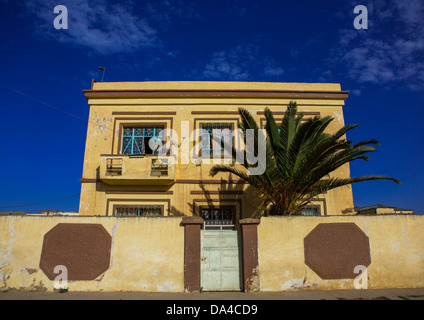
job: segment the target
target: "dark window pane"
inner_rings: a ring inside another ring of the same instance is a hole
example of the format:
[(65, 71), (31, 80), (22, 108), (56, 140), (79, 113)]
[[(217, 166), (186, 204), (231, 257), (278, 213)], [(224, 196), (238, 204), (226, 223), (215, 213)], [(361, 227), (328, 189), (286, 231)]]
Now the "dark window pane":
[(154, 154), (154, 150), (152, 150), (148, 147), (148, 143), (150, 139), (154, 136), (158, 137), (163, 129), (163, 127), (125, 127), (123, 131), (122, 143), (122, 147), (121, 154)]

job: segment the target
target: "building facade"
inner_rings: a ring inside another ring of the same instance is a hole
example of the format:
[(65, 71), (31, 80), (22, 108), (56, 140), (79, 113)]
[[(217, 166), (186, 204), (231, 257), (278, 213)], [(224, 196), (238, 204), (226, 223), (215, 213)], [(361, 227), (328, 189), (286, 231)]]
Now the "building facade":
[[(240, 219), (260, 217), (261, 213), (256, 207), (254, 190), (237, 177), (227, 174), (221, 174), (211, 177), (209, 172), (214, 163), (229, 161), (222, 154), (220, 147), (211, 140), (199, 139), (199, 135), (222, 132), (222, 139), (231, 138), (224, 133), (237, 128), (239, 118), (238, 107), (248, 109), (264, 129), (265, 123), (264, 108), (269, 107), (273, 112), (276, 120), (281, 119), (290, 101), (296, 101), (299, 113), (304, 113), (304, 118), (329, 115), (335, 118), (328, 128), (329, 132), (335, 132), (344, 125), (343, 110), (349, 92), (342, 91), (339, 84), (224, 82), (93, 82), (91, 90), (84, 90), (90, 109), (84, 159), (79, 214), (84, 215), (117, 216), (202, 216), (206, 224), (233, 225)], [(341, 187), (319, 196), (305, 208), (304, 215), (332, 215), (355, 214), (351, 187)], [(350, 177), (350, 172), (348, 163), (333, 174), (340, 177)], [(157, 154), (161, 144), (169, 148), (167, 160)]]
[(355, 207), (355, 211), (360, 215), (384, 215), (403, 214), (414, 214), (414, 211), (410, 209), (400, 208), (385, 205), (377, 204), (378, 205), (374, 205), (365, 207)]

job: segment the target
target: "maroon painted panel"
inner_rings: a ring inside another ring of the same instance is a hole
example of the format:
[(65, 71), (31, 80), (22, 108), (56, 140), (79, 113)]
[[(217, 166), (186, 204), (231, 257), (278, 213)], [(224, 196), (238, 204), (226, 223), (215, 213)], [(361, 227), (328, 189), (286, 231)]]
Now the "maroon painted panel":
[(354, 223), (323, 223), (317, 225), (304, 239), (304, 246), (305, 262), (321, 279), (354, 279), (358, 274), (354, 274), (354, 268), (358, 265), (370, 266), (371, 261), (369, 239), (367, 235)]
[(62, 223), (61, 222), (45, 234), (42, 249), (40, 261), (40, 267), (51, 281), (59, 275), (54, 273), (54, 268), (58, 265), (63, 265), (67, 268), (68, 274), (68, 280), (93, 280), (103, 273), (109, 268), (111, 249), (111, 237), (101, 224)]

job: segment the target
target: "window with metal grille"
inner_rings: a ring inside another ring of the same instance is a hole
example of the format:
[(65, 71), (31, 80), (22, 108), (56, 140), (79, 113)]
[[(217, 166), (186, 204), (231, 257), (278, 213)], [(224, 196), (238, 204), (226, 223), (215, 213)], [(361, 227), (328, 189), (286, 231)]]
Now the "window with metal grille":
[(308, 216), (320, 216), (320, 206), (318, 205), (306, 205), (301, 211), (301, 215)]
[(153, 137), (159, 137), (164, 127), (137, 126), (137, 127), (123, 127), (122, 148), (122, 154), (156, 154), (159, 152), (156, 150), (152, 150), (149, 146), (149, 140)]
[(233, 127), (233, 123), (201, 123), (199, 128), (204, 130), (201, 140), (201, 156), (224, 156), (224, 149), (222, 146), (222, 141), (225, 144), (231, 144), (232, 135)]
[(139, 206), (116, 206), (114, 212), (115, 216), (140, 216), (149, 217), (162, 216), (163, 214), (163, 206), (159, 205), (143, 205)]
[(200, 210), (201, 217), (203, 218), (205, 225), (231, 225), (235, 224), (234, 217), (235, 219), (234, 214), (235, 210), (234, 207), (223, 207), (215, 208), (205, 207), (201, 207)]

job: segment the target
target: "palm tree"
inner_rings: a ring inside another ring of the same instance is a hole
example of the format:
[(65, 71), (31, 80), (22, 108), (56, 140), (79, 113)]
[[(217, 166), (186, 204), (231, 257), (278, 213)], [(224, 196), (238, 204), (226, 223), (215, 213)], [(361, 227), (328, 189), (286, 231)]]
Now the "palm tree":
[[(323, 117), (315, 117), (301, 122), (303, 115), (297, 115), (297, 107), (296, 102), (290, 102), (280, 126), (278, 126), (271, 111), (267, 108), (265, 109), (267, 138), (261, 137), (261, 132), (258, 125), (250, 113), (242, 108), (238, 108), (241, 119), (240, 128), (245, 138), (248, 129), (253, 129), (255, 140), (255, 156), (258, 152), (257, 145), (258, 141), (266, 141), (266, 165), (263, 173), (258, 175), (248, 174), (253, 165), (248, 162), (245, 157), (241, 166), (231, 165), (216, 165), (211, 168), (210, 175), (214, 176), (220, 172), (234, 174), (255, 188), (257, 195), (258, 205), (262, 210), (270, 209), (270, 214), (277, 215), (290, 215), (299, 214), (303, 208), (307, 204), (317, 196), (333, 189), (359, 182), (384, 179), (400, 183), (397, 179), (379, 175), (363, 176), (352, 178), (343, 178), (331, 177), (330, 174), (338, 168), (354, 160), (361, 159), (367, 161), (369, 157), (364, 154), (377, 151), (372, 145), (378, 145), (378, 141), (372, 139), (354, 144), (344, 138), (347, 132), (357, 127), (357, 125), (348, 125), (343, 127), (334, 134), (324, 132), (334, 118), (329, 116)], [(237, 150), (231, 146), (231, 153), (234, 161), (236, 158)], [(247, 151), (245, 147), (242, 151), (246, 155)]]

